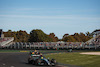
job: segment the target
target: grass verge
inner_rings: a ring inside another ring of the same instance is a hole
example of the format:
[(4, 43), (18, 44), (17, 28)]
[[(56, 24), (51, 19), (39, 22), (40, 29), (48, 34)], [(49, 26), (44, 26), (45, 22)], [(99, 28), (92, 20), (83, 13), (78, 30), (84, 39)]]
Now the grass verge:
[(46, 57), (49, 57), (51, 59), (52, 58), (56, 59), (58, 63), (68, 64), (80, 66), (85, 67), (100, 67), (100, 56), (98, 55), (83, 55), (79, 53), (81, 52), (75, 52), (73, 53), (62, 53), (54, 54), (50, 54), (48, 55), (47, 53)]
[(30, 52), (26, 50), (0, 50), (0, 53), (4, 53), (15, 52)]
[[(11, 52), (26, 52), (35, 51), (33, 50), (0, 50), (1, 53), (6, 52), (6, 53)], [(42, 53), (55, 53), (64, 52), (62, 51), (50, 50), (36, 50)]]

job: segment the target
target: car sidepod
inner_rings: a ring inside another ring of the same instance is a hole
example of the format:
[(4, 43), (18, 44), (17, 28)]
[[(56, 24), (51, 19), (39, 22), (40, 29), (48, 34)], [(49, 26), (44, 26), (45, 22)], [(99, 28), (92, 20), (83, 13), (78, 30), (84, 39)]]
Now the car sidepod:
[(50, 65), (50, 62), (45, 58), (43, 59), (42, 60), (43, 65)]

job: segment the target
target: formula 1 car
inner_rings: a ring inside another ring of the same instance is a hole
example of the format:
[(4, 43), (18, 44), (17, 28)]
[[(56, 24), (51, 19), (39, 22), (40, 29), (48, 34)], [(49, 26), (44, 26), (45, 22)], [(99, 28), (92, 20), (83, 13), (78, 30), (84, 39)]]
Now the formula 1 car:
[(56, 64), (56, 60), (54, 59), (50, 59), (52, 60), (47, 59), (43, 56), (42, 55), (38, 55), (34, 54), (35, 55), (31, 55), (28, 59), (28, 63), (30, 64), (39, 65), (44, 65), (55, 66)]
[(72, 52), (72, 49), (69, 49), (68, 52)]

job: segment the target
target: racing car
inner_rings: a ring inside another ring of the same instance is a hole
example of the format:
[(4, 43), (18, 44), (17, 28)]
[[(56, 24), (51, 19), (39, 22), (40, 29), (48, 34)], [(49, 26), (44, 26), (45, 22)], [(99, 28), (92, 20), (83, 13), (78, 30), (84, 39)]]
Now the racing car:
[(39, 54), (35, 54), (31, 55), (28, 59), (28, 63), (30, 64), (39, 65), (47, 65), (52, 66), (50, 65), (55, 66), (57, 64), (55, 59), (51, 59), (51, 60), (45, 58), (43, 55)]
[(68, 52), (73, 52), (72, 49), (69, 49)]

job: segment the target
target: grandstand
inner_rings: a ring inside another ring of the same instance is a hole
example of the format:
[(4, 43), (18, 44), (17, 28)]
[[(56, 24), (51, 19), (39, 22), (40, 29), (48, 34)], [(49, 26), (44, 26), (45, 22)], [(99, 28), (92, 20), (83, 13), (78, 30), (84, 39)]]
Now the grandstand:
[(61, 41), (57, 42), (12, 42), (14, 41), (14, 37), (4, 37), (3, 32), (4, 31), (0, 30), (0, 48), (13, 49), (98, 49), (99, 48), (100, 50), (100, 32), (99, 34), (100, 30), (99, 32), (97, 31), (93, 32), (97, 35), (96, 36), (86, 42), (65, 42)]
[(4, 37), (4, 35), (2, 29), (0, 29), (0, 48), (3, 48), (7, 46), (11, 46), (9, 45), (13, 42), (14, 38), (15, 37)]
[(94, 33), (94, 37), (86, 42), (87, 44), (94, 45), (99, 45), (100, 47), (100, 30), (97, 30), (92, 33)]

